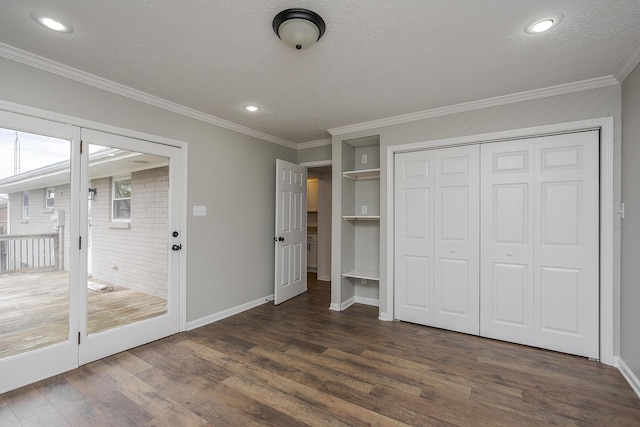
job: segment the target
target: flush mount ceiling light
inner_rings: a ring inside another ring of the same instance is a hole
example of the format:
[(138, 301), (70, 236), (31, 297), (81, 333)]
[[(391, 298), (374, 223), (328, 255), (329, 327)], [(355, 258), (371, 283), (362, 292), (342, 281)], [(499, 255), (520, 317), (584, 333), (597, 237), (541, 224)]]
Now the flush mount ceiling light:
[(313, 45), (321, 38), (325, 31), (326, 26), (324, 20), (316, 13), (307, 9), (297, 8), (283, 10), (274, 17), (272, 25), (274, 31), (283, 42), (289, 46), (298, 50), (305, 49)]
[(35, 12), (30, 15), (36, 22), (45, 27), (51, 30), (58, 32), (66, 33), (70, 33), (74, 30), (72, 26), (60, 20), (46, 15), (41, 13), (35, 13)]
[(261, 107), (257, 105), (253, 104), (247, 104), (249, 105), (244, 105), (243, 108), (244, 109), (247, 111), (252, 112), (256, 112), (261, 110)]
[(535, 34), (547, 31), (556, 26), (564, 19), (564, 15), (560, 13), (553, 13), (541, 18), (535, 20), (530, 22), (524, 29), (525, 33), (531, 34)]

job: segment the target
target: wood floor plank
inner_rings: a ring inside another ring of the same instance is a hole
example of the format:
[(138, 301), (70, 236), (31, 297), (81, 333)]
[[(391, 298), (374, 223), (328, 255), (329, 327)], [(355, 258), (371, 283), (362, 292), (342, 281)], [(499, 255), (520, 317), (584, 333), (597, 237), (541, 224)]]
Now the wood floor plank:
[(640, 400), (617, 369), (583, 358), (401, 322), (384, 322), (377, 319), (377, 308), (357, 304), (342, 312), (329, 311), (330, 288), (309, 278), (309, 292), (279, 305), (266, 304), (201, 328), (167, 337), (0, 396), (0, 426), (41, 424), (47, 422), (75, 426), (160, 426), (164, 425), (259, 426), (345, 425), (478, 426), (640, 426)]

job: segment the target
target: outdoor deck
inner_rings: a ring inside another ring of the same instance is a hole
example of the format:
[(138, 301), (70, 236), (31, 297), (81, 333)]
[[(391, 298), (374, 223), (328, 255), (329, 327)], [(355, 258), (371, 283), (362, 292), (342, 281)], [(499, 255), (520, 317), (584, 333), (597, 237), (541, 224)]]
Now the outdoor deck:
[[(0, 275), (0, 358), (6, 357), (67, 340), (68, 335), (69, 273), (65, 271), (40, 271)], [(97, 292), (88, 290), (88, 334), (95, 333), (130, 323), (157, 316), (166, 312), (166, 300), (140, 292), (115, 286), (112, 292)]]

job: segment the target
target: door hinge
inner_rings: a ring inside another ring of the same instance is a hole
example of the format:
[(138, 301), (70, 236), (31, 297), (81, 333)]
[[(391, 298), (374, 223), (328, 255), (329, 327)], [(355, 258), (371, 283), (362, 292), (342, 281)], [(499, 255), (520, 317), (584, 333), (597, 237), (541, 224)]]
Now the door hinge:
[(78, 332), (78, 345), (80, 345), (81, 341), (81, 334), (82, 333)]
[(81, 139), (80, 144), (80, 154), (84, 153), (83, 152), (83, 142)]
[(81, 250), (82, 238), (83, 237), (79, 236), (79, 250)]

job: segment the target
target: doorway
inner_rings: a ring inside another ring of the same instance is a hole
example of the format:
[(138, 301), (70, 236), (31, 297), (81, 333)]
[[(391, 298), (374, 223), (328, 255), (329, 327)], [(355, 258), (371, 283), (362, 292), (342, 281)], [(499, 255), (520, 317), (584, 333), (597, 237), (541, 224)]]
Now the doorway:
[(183, 315), (181, 311), (181, 273), (183, 257), (179, 250), (172, 251), (171, 247), (179, 247), (184, 228), (182, 214), (182, 151), (180, 147), (155, 143), (7, 112), (0, 112), (0, 192), (6, 219), (0, 238), (0, 299), (4, 305), (0, 311), (0, 393), (43, 379), (97, 359), (179, 332)]
[(321, 282), (330, 282), (331, 278), (331, 226), (332, 204), (331, 200), (332, 172), (331, 161), (326, 162), (316, 162), (303, 165), (308, 167), (307, 194), (307, 273), (316, 275), (317, 280)]

